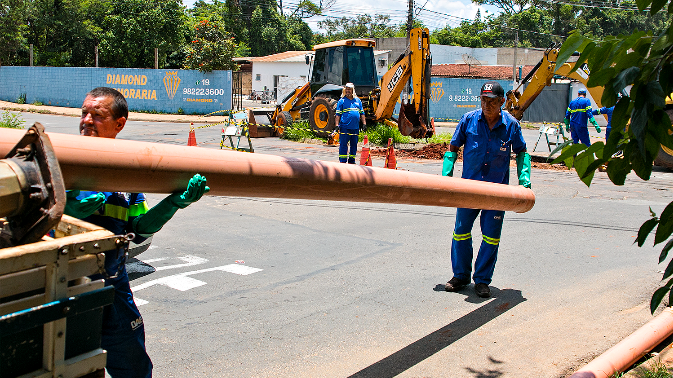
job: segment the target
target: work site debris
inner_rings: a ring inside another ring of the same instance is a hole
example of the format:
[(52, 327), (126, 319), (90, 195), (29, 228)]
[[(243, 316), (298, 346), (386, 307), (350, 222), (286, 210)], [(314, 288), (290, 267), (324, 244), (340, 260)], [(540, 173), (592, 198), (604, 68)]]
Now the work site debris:
[[(449, 150), (449, 143), (430, 143), (416, 149), (400, 148), (395, 151), (397, 158), (418, 159), (442, 160), (445, 152)], [(563, 171), (564, 170), (570, 170), (563, 164), (550, 164), (546, 162), (546, 157), (532, 156), (531, 159), (531, 164), (533, 168), (542, 169)], [(387, 148), (383, 147), (371, 147), (369, 152), (371, 156), (382, 157), (383, 159), (386, 155)], [(459, 149), (457, 161), (462, 161), (463, 155), (462, 149)], [(516, 162), (514, 156), (511, 157), (510, 165), (514, 167), (516, 166)]]

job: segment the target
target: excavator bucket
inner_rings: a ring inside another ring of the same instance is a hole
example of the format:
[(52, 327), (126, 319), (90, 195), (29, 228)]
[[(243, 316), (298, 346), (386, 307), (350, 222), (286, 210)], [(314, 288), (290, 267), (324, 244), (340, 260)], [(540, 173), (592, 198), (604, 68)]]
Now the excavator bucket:
[(409, 136), (419, 139), (422, 138), (427, 138), (432, 136), (432, 130), (428, 128), (421, 111), (421, 113), (416, 113), (415, 106), (411, 103), (405, 105), (403, 101), (400, 106), (400, 111), (398, 121), (398, 128), (402, 135)]

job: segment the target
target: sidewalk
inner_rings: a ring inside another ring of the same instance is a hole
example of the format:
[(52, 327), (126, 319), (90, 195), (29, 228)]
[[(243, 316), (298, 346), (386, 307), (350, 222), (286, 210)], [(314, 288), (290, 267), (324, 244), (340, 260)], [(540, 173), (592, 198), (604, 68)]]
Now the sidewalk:
[[(228, 118), (224, 116), (210, 116), (206, 117), (199, 115), (154, 114), (146, 113), (129, 112), (129, 121), (169, 122), (184, 123), (216, 123), (225, 121)], [(0, 110), (26, 111), (49, 114), (61, 115), (77, 117), (81, 117), (81, 109), (43, 105), (23, 104), (18, 104), (4, 101), (0, 101)]]

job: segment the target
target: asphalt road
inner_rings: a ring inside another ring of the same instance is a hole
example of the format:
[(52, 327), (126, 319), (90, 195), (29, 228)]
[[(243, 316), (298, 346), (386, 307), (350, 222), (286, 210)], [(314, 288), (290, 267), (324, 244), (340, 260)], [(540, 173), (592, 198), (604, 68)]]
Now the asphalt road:
[[(528, 214), (506, 213), (490, 300), (476, 297), (472, 285), (459, 293), (443, 292), (443, 285), (451, 276), (449, 250), (456, 210), (451, 208), (341, 202), (217, 197), (209, 196), (183, 210), (155, 236), (151, 248), (129, 264), (134, 291), (146, 324), (148, 349), (158, 377), (564, 377), (650, 320), (649, 301), (665, 267), (657, 264), (660, 247), (633, 245), (639, 225), (649, 217), (649, 207), (659, 213), (673, 198), (672, 173), (656, 170), (648, 183), (630, 175), (623, 187), (612, 186), (605, 173), (598, 173), (589, 189), (572, 172), (533, 170), (532, 183), (538, 201)], [(188, 124), (129, 122), (119, 138), (186, 145)], [(266, 138), (252, 140), (256, 152), (335, 161), (336, 148)], [(40, 121), (52, 132), (77, 133), (77, 118), (23, 113), (27, 122)], [(401, 169), (436, 174), (442, 170), (440, 161), (398, 160)], [(219, 127), (197, 128), (196, 137), (201, 148), (219, 148)], [(523, 133), (531, 148), (539, 134), (533, 129)], [(149, 194), (150, 206), (162, 197)], [(374, 166), (383, 166), (383, 159), (374, 159)], [(481, 239), (475, 226), (474, 241)]]

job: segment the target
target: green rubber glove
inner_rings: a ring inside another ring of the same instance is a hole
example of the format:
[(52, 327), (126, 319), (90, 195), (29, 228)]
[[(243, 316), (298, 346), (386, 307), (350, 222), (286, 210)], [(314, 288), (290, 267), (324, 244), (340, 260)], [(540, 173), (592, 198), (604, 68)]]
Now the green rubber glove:
[(564, 122), (566, 126), (566, 132), (569, 132), (570, 130), (570, 121), (567, 117), (566, 119), (565, 117)]
[(447, 151), (444, 155), (442, 172), (442, 176), (453, 176), (454, 165), (457, 159), (457, 153), (455, 152)]
[(177, 210), (185, 208), (190, 204), (199, 200), (204, 194), (210, 190), (206, 183), (206, 177), (196, 174), (190, 180), (186, 191), (182, 193), (173, 193), (165, 198), (155, 206), (148, 210), (148, 212), (133, 219), (132, 228), (134, 232), (144, 237), (150, 236), (158, 231), (173, 217)]
[(601, 129), (596, 120), (594, 119), (596, 118), (591, 118), (589, 119), (592, 124), (596, 129), (598, 133), (601, 133)]
[(66, 192), (66, 203), (64, 213), (68, 215), (79, 219), (83, 219), (91, 215), (99, 209), (105, 202), (106, 198), (103, 192), (99, 192), (78, 200), (76, 197), (80, 195), (80, 190), (74, 190)]
[(531, 157), (527, 152), (523, 151), (518, 153), (516, 157), (517, 169), (517, 173), (519, 180), (519, 184), (527, 188), (531, 188), (530, 176), (531, 172)]

